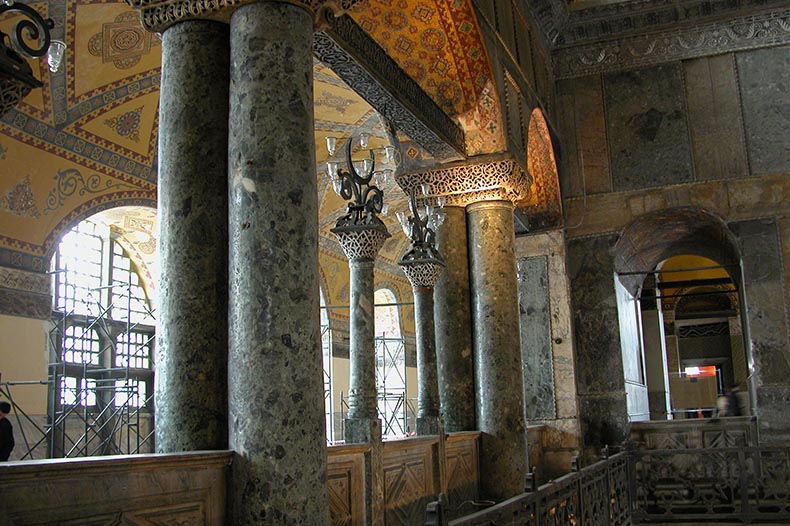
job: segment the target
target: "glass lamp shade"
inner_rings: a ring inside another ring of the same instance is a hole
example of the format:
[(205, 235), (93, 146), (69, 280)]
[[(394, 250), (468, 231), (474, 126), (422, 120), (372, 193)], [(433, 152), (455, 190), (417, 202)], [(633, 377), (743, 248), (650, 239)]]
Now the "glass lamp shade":
[(437, 205), (441, 208), (443, 208), (445, 205), (446, 200), (444, 196), (437, 196), (436, 201), (437, 201)]
[(389, 169), (386, 169), (381, 171), (381, 175), (383, 183), (388, 183), (391, 179), (393, 175), (393, 170)]
[(333, 189), (334, 191), (337, 195), (342, 197), (341, 193), (342, 189), (342, 182), (340, 178), (336, 177), (332, 179), (332, 183)]
[(52, 73), (57, 72), (59, 68), (65, 53), (66, 45), (64, 42), (57, 40), (51, 40), (47, 55), (47, 62)]
[(424, 183), (420, 185), (420, 188), (423, 196), (428, 196), (430, 192), (430, 185), (426, 183)]
[(365, 149), (368, 147), (368, 143), (370, 135), (367, 133), (364, 132), (360, 133), (358, 137), (359, 143), (360, 148)]
[(337, 137), (327, 136), (326, 139), (326, 145), (329, 155), (332, 156), (335, 154), (336, 150), (337, 142)]
[(389, 213), (388, 212), (389, 208), (387, 203), (383, 203), (382, 205), (381, 214), (385, 216)]
[(408, 221), (407, 212), (402, 210), (396, 211), (396, 216), (401, 226), (404, 233), (408, 238), (409, 235), (409, 228)]
[(373, 163), (372, 159), (368, 158), (364, 158), (363, 160), (362, 158), (362, 171), (361, 175), (366, 178), (370, 173), (373, 167)]
[(327, 161), (326, 165), (327, 167), (327, 172), (329, 176), (332, 180), (336, 179), (338, 175), (338, 162), (334, 161)]
[(389, 163), (393, 161), (394, 153), (394, 147), (392, 146), (384, 146), (385, 162)]

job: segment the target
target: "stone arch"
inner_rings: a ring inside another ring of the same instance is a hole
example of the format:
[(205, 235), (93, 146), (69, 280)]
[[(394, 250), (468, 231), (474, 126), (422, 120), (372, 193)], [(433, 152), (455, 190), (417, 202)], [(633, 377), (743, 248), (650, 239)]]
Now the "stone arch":
[(644, 272), (653, 270), (661, 262), (671, 257), (684, 254), (692, 254), (706, 257), (730, 269), (731, 276), (737, 287), (740, 283), (740, 271), (733, 271), (739, 267), (741, 258), (739, 248), (734, 236), (722, 219), (712, 213), (698, 207), (678, 207), (659, 210), (642, 215), (625, 228), (614, 247), (615, 270), (621, 282), (633, 297), (638, 296), (645, 276)]

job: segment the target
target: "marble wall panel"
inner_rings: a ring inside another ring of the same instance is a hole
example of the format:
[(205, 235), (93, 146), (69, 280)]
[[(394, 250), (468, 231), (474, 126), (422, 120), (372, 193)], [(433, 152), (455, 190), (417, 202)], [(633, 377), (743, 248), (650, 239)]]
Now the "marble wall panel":
[(384, 448), (383, 468), (384, 478), (384, 511), (386, 524), (400, 525), (419, 524), (424, 515), (427, 504), (438, 495), (438, 468), (434, 447), (435, 437), (431, 439), (417, 439), (385, 443)]
[(546, 256), (522, 258), (517, 260), (520, 316), (521, 350), (523, 363), (525, 412), (527, 420), (552, 418), (556, 415), (554, 399), (554, 376), (550, 333), (551, 329), (550, 318), (548, 267)]
[(737, 53), (736, 58), (743, 108), (743, 115), (750, 166), (753, 175), (790, 172), (790, 156), (788, 156), (788, 123), (790, 108), (790, 46), (781, 46)]
[(621, 444), (627, 437), (628, 422), (617, 308), (614, 279), (614, 264), (612, 250), (617, 240), (616, 234), (589, 238), (575, 239), (568, 242), (567, 251), (568, 274), (571, 282), (571, 301), (574, 319), (576, 351), (576, 380), (579, 397), (581, 426), (585, 448), (595, 450), (604, 446)]
[(682, 71), (679, 64), (669, 64), (651, 68), (604, 75), (604, 95), (606, 110), (607, 131), (612, 160), (613, 190), (619, 191), (668, 185), (692, 181), (692, 163), (685, 108)]
[(559, 157), (560, 182), (563, 196), (569, 197), (608, 192), (612, 190), (609, 149), (607, 142), (602, 80), (600, 74), (589, 77), (562, 81), (557, 84), (558, 112), (558, 123), (562, 139), (562, 151)]
[(787, 403), (790, 399), (790, 355), (787, 316), (787, 306), (779, 292), (785, 285), (785, 281), (778, 225), (774, 219), (729, 222), (729, 227), (736, 236), (741, 250), (747, 313), (757, 397), (756, 411), (760, 418), (761, 441), (768, 443), (780, 443), (790, 438), (790, 424), (786, 417)]
[(695, 174), (697, 180), (719, 179), (745, 177), (749, 170), (746, 152), (738, 84), (733, 54), (727, 54), (710, 57), (705, 57), (684, 62), (685, 83)]

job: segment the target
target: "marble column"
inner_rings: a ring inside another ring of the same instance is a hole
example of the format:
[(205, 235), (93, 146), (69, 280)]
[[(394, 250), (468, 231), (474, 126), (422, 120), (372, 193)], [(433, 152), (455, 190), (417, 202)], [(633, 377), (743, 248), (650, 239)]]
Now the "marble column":
[(162, 76), (160, 94), (158, 188), (158, 219), (160, 232), (157, 246), (160, 267), (155, 399), (157, 452), (171, 452), (227, 448), (227, 286), (228, 237), (227, 150), (229, 66), (229, 32), (226, 24), (209, 21), (186, 21), (170, 27), (162, 35)]
[(523, 381), (520, 342), (517, 271), (515, 254), (514, 207), (510, 201), (482, 201), (467, 206), (468, 238), (469, 247), (476, 383), (476, 398), (478, 429), (482, 432), (481, 463), (481, 493), (485, 498), (504, 499), (523, 492), (528, 470), (527, 443), (523, 401)]
[(368, 443), (373, 440), (378, 423), (377, 412), (377, 393), (375, 381), (374, 270), (375, 258), (389, 235), (384, 225), (379, 221), (374, 225), (336, 227), (332, 230), (336, 235), (349, 261), (350, 273), (350, 334), (349, 351), (350, 363), (349, 408), (348, 415), (344, 422), (344, 438), (346, 443)]
[(318, 238), (318, 210), (315, 168), (312, 69), (313, 13), (295, 3), (262, 1), (241, 6), (231, 16), (231, 70), (229, 145), (230, 289), (229, 322), (229, 445), (235, 452), (230, 496), (231, 523), (237, 525), (327, 525), (329, 521), (319, 308)]
[(439, 418), (439, 402), (434, 315), (433, 287), (445, 265), (429, 261), (413, 260), (408, 262), (400, 261), (400, 265), (412, 285), (414, 298), (414, 307), (417, 353), (418, 399), (417, 425), (417, 435), (435, 435), (440, 433)]
[(471, 304), (470, 300), (466, 213), (462, 206), (445, 206), (445, 222), (436, 231), (437, 247), (448, 265), (435, 285), (434, 298), (434, 311), (439, 394), (442, 418), (447, 432), (467, 431), (476, 429), (475, 413), (474, 366), (472, 346)]

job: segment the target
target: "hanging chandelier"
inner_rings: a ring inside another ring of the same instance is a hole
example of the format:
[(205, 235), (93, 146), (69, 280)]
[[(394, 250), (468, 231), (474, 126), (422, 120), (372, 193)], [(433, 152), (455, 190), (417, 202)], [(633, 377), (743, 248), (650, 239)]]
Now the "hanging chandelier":
[(51, 40), (50, 30), (55, 26), (52, 19), (45, 19), (35, 10), (27, 5), (10, 0), (3, 0), (0, 4), (0, 15), (9, 12), (24, 15), (22, 19), (15, 24), (10, 37), (0, 30), (0, 117), (16, 106), (34, 89), (42, 87), (43, 83), (33, 75), (32, 69), (25, 58), (40, 58), (46, 54), (49, 67), (52, 72), (57, 71), (65, 51), (65, 43)]

